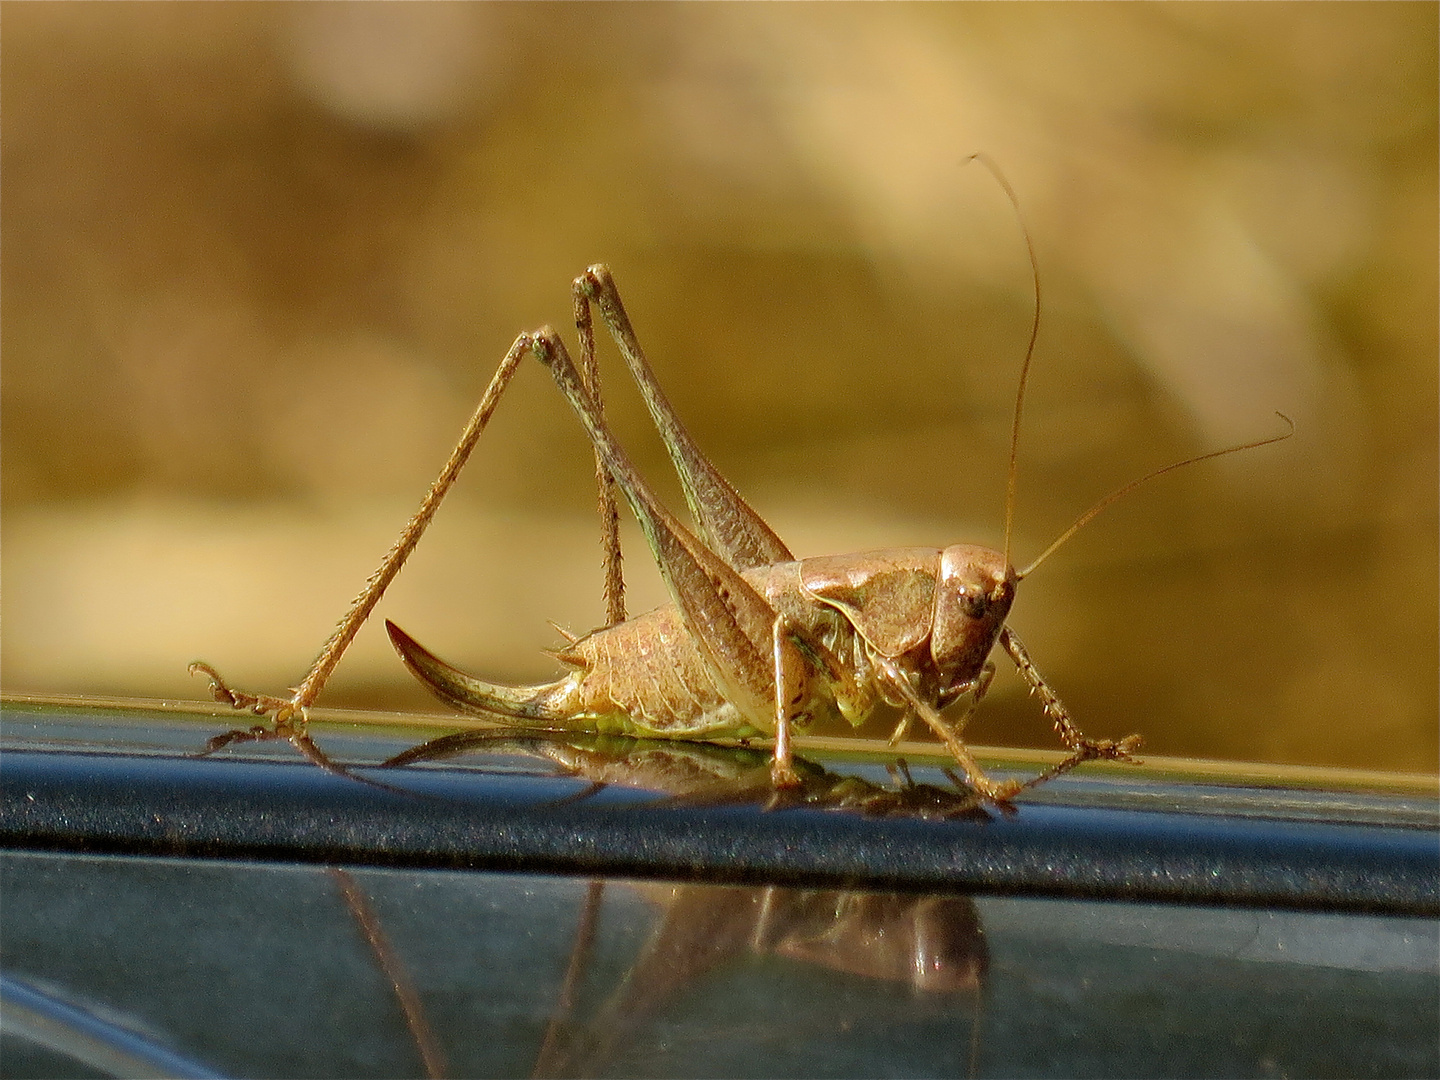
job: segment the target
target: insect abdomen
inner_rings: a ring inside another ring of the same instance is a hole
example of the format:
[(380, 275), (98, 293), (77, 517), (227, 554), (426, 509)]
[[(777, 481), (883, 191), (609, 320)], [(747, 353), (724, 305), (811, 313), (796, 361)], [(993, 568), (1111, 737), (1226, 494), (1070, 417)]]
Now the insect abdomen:
[(561, 660), (578, 668), (570, 677), (574, 693), (570, 706), (601, 730), (623, 731), (630, 734), (678, 737), (744, 737), (766, 734), (753, 728), (723, 696), (713, 682), (699, 650), (674, 607), (667, 605), (587, 636), (558, 655)]
[[(393, 643), (412, 672), (445, 702), (467, 713), (510, 718), (523, 726), (677, 738), (748, 738), (773, 734), (773, 727), (761, 728), (725, 699), (677, 608), (665, 605), (616, 625), (596, 631), (570, 644), (555, 656), (574, 670), (556, 682), (531, 686), (512, 686), (484, 681), (440, 660), (387, 621)], [(800, 584), (799, 563), (791, 562), (748, 570), (745, 575), (779, 611), (834, 649), (837, 629), (846, 626), (844, 619), (807, 598)]]

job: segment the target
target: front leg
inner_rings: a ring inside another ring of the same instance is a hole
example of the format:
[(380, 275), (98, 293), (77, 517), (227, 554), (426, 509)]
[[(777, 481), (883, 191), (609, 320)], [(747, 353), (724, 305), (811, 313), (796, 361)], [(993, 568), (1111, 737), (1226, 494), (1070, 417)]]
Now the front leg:
[(1000, 640), (1021, 675), (1041, 701), (1043, 709), (1072, 753), (1070, 757), (1058, 766), (1032, 781), (1032, 785), (1067, 771), (1086, 760), (1105, 759), (1139, 763), (1132, 753), (1141, 746), (1142, 738), (1137, 734), (1132, 734), (1118, 741), (1089, 739), (1077, 728), (1063, 704), (1041, 676), (1014, 632), (1007, 626), (1001, 630)]
[[(995, 664), (987, 662), (977, 677), (955, 685), (943, 692), (935, 708), (942, 712), (956, 701), (968, 694), (972, 696), (963, 713), (951, 723), (956, 733), (961, 736), (966, 725), (990, 687), (996, 672)], [(886, 745), (893, 748), (904, 738), (915, 715), (913, 711), (906, 709)]]
[[(919, 696), (905, 675), (889, 657), (876, 656), (876, 665), (888, 683), (899, 695), (913, 714), (918, 715), (937, 735), (963, 771), (966, 784), (983, 797), (995, 803), (1007, 803), (1028, 785), (1016, 780), (994, 781), (986, 774), (967, 745), (950, 725), (946, 723), (937, 710)], [(976, 679), (977, 688), (981, 680)]]

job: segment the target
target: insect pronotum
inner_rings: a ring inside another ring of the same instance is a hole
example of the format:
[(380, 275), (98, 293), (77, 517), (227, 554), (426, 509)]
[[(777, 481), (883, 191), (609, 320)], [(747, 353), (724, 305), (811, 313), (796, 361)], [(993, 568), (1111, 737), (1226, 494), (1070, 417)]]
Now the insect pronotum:
[[(342, 655), (412, 551), (473, 450), (511, 379), (529, 354), (543, 364), (585, 428), (596, 453), (608, 622), (557, 653), (569, 672), (548, 685), (512, 686), (485, 681), (447, 665), (387, 620), (389, 635), (408, 668), (440, 698), (458, 709), (539, 729), (596, 731), (679, 739), (774, 737), (772, 780), (777, 787), (795, 786), (791, 733), (820, 718), (842, 717), (857, 727), (883, 703), (902, 709), (892, 746), (917, 716), (941, 740), (979, 796), (998, 803), (1093, 758), (1132, 762), (1141, 737), (1092, 740), (1079, 730), (1006, 621), (1018, 584), (1097, 513), (1144, 482), (1184, 465), (1280, 441), (1293, 432), (1212, 452), (1158, 469), (1099, 500), (1028, 566), (1016, 571), (1010, 558), (1018, 443), (1026, 383), (1040, 325), (1040, 282), (1033, 244), (1021, 221), (1034, 283), (1034, 316), (1015, 404), (1006, 495), (1004, 551), (960, 543), (946, 548), (899, 548), (797, 559), (693, 442), (671, 407), (646, 360), (608, 267), (594, 264), (572, 283), (581, 362), (576, 366), (559, 334), (548, 326), (518, 336), (500, 364), (463, 435), (417, 511), (331, 635), (306, 676), (289, 698), (232, 690), (213, 667), (197, 660), (190, 668), (208, 675), (215, 700), (271, 719), (272, 723), (212, 739), (211, 749), (239, 739), (287, 737), (301, 746), (308, 713)], [(962, 737), (965, 723), (989, 686), (996, 668), (988, 658), (998, 641), (1039, 700), (1069, 752), (1059, 763), (1026, 781), (989, 778)], [(604, 417), (595, 353), (592, 307), (616, 343), (677, 470), (695, 527), (687, 528), (662, 505), (632, 464)], [(670, 594), (670, 604), (626, 618), (614, 486), (637, 518)], [(1020, 215), (1013, 189), (989, 159), (975, 155), (995, 176)], [(963, 700), (958, 717), (946, 718), (942, 711)]]

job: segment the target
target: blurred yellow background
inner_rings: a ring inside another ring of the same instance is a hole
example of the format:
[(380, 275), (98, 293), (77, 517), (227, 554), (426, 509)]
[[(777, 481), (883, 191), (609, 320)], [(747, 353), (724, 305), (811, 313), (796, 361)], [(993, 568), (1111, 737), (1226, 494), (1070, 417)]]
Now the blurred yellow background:
[[(515, 333), (549, 321), (570, 335), (570, 280), (592, 261), (609, 262), (658, 374), (699, 443), (802, 556), (897, 544), (1000, 543), (1009, 418), (1032, 308), (1024, 245), (1004, 193), (964, 156), (984, 149), (1015, 185), (1039, 255), (1046, 305), (1023, 435), (1015, 556), (1027, 562), (1097, 497), (1160, 463), (1281, 430), (1275, 409), (1297, 421), (1292, 441), (1167, 476), (1109, 511), (1025, 583), (1011, 619), (1037, 663), (1090, 734), (1144, 733), (1152, 753), (1422, 770), (1437, 769), (1437, 7), (1432, 4), (597, 5), (7, 3), (3, 8), (0, 318), (3, 350), (3, 687), (8, 691), (204, 697), (185, 664), (202, 656), (249, 690), (291, 685), (416, 504)], [(518, 379), (455, 494), (380, 610), (451, 661), (496, 678), (552, 678), (550, 620), (582, 632), (602, 619), (588, 447), (547, 378), (535, 365)], [(321, 704), (432, 708), (392, 654), (378, 621), (364, 632)], [(1047, 726), (1002, 657), (1000, 678), (970, 732), (979, 742), (1053, 746)], [(603, 356), (612, 418), (648, 475), (678, 508), (661, 448), (611, 351)], [(632, 611), (662, 600), (658, 577), (631, 529)]]

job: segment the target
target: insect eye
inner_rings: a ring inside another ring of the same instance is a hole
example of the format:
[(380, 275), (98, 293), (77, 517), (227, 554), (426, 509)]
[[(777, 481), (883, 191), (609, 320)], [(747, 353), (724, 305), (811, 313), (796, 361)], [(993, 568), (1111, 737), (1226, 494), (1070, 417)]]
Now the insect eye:
[(983, 591), (967, 589), (960, 594), (960, 606), (966, 616), (977, 619), (983, 617), (989, 605), (989, 598)]

